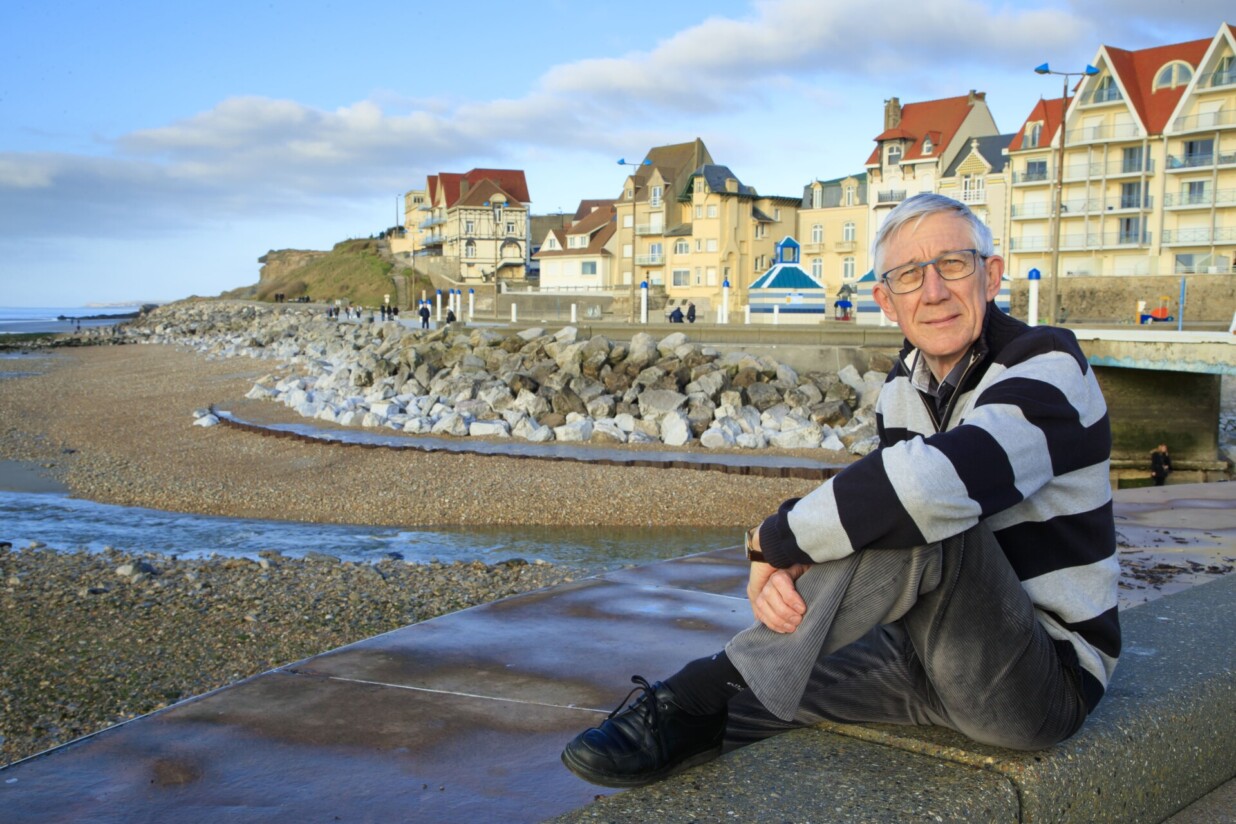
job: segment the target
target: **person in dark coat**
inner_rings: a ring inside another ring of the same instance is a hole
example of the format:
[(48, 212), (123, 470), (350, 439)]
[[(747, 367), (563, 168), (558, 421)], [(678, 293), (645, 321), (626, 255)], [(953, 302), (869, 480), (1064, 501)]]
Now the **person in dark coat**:
[(1166, 443), (1161, 443), (1151, 454), (1151, 461), (1152, 465), (1151, 474), (1155, 486), (1161, 486), (1165, 485), (1166, 477), (1172, 472), (1172, 467), (1171, 460)]
[(421, 329), (429, 329), (430, 311), (427, 304), (422, 303), (419, 313), (421, 320)]
[(684, 319), (683, 313), (680, 307), (676, 307), (671, 313), (669, 319), (671, 323), (682, 323)]
[(694, 323), (696, 319), (696, 308), (693, 302), (688, 302), (688, 308), (686, 317), (688, 322)]

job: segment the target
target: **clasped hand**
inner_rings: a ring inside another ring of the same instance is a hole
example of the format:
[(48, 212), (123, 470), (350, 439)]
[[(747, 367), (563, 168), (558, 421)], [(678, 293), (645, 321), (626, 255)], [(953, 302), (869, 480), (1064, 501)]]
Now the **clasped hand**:
[(809, 569), (809, 565), (799, 564), (783, 569), (777, 569), (766, 563), (752, 562), (750, 569), (747, 592), (755, 618), (771, 630), (780, 633), (791, 633), (798, 627), (806, 610), (806, 603), (797, 591), (794, 582)]

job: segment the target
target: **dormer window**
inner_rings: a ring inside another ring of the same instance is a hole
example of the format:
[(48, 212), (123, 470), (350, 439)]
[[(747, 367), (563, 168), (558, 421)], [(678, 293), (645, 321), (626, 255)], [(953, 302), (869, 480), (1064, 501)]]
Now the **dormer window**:
[(1101, 103), (1121, 100), (1122, 96), (1118, 87), (1115, 83), (1111, 75), (1103, 75), (1096, 83), (1093, 91), (1090, 96), (1090, 103)]
[(1023, 140), (1023, 148), (1036, 148), (1040, 145), (1043, 125), (1041, 121), (1028, 123), (1025, 129)]
[(650, 194), (649, 203), (650, 207), (658, 207), (661, 205), (662, 195), (662, 186), (653, 186), (650, 190)]
[(890, 144), (887, 150), (887, 165), (892, 166), (899, 165), (902, 154), (902, 146), (898, 143)]
[(1192, 68), (1187, 64), (1181, 61), (1174, 61), (1163, 67), (1156, 77), (1155, 90), (1162, 89), (1171, 89), (1186, 85), (1192, 78)]
[(930, 137), (924, 139), (922, 151), (924, 155), (928, 155), (932, 154), (933, 148), (933, 143)]

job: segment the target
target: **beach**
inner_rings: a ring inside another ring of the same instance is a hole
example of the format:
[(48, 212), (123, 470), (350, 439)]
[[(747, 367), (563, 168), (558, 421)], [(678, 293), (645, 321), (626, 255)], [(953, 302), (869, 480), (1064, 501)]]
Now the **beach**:
[[(786, 499), (814, 489), (815, 482), (682, 470), (609, 467), (485, 456), (350, 448), (271, 438), (226, 427), (193, 427), (193, 411), (218, 402), (245, 409), (243, 396), (273, 364), (243, 359), (212, 360), (173, 346), (125, 345), (50, 350), (33, 358), (0, 359), (0, 393), (0, 487), (19, 491), (56, 490), (103, 502), (216, 515), (346, 523), (479, 526), (483, 524), (661, 526), (733, 525), (736, 536)], [(567, 580), (580, 571), (543, 564), (409, 564), (396, 560), (357, 565), (324, 558), (181, 560), (130, 550), (89, 554), (66, 547), (0, 547), (0, 671), (0, 764), (16, 760), (174, 702), (308, 656), (442, 613)], [(273, 403), (251, 408), (271, 420), (297, 420), (294, 413)]]

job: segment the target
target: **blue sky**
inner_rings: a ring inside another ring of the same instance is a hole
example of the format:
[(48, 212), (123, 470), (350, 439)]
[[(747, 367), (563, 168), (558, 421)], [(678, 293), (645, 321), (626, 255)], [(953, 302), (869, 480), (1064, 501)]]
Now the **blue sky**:
[(1133, 49), (1213, 36), (1232, 8), (1227, 0), (1102, 0), (1029, 4), (983, 0), (887, 0), (878, 4), (813, 0), (634, 0), (605, 6), (560, 0), (521, 3), (313, 2), (115, 3), (6, 0), (0, 8), (0, 305), (53, 306), (211, 295), (258, 281), (259, 255), (280, 248), (326, 249), (341, 239), (368, 236), (395, 223), (398, 194), (424, 185), (426, 175), (481, 166), (525, 169), (535, 213), (572, 210), (580, 199), (616, 196), (626, 173), (615, 160), (640, 158), (651, 146), (703, 138), (714, 158), (764, 194), (798, 195), (808, 181), (860, 171), (882, 126), (883, 100), (896, 95), (905, 103), (984, 91), (1001, 132), (1016, 130), (1039, 97), (1059, 95), (1058, 79), (1035, 76), (1034, 65), (1080, 69), (1103, 44)]

